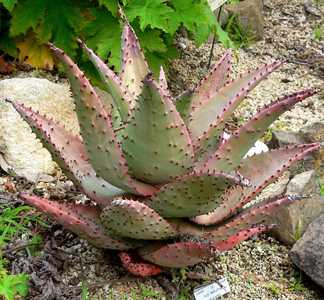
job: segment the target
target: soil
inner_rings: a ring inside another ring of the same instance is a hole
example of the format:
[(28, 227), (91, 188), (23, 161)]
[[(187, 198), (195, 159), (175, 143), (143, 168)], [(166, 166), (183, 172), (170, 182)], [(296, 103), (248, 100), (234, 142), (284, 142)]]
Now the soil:
[[(39, 247), (37, 255), (31, 255), (26, 249), (26, 236), (18, 236), (9, 243), (3, 253), (9, 262), (8, 269), (14, 273), (24, 272), (30, 275), (30, 291), (27, 299), (62, 300), (89, 299), (81, 296), (87, 289), (93, 299), (191, 299), (193, 288), (225, 276), (230, 281), (231, 293), (224, 299), (282, 299), (315, 300), (324, 299), (324, 292), (317, 287), (303, 274), (293, 266), (289, 258), (289, 248), (279, 243), (265, 234), (243, 243), (231, 251), (188, 269), (168, 271), (157, 277), (146, 279), (136, 278), (128, 274), (121, 266), (114, 252), (99, 250), (47, 219), (49, 226), (45, 229), (30, 223), (31, 233), (42, 235), (43, 241)], [(288, 127), (296, 131), (314, 120), (323, 120), (324, 110), (324, 42), (317, 41), (313, 36), (314, 27), (324, 21), (309, 9), (305, 9), (304, 1), (296, 0), (271, 0), (265, 1), (265, 39), (245, 49), (236, 50), (233, 68), (234, 77), (240, 72), (277, 59), (286, 60), (287, 64), (253, 91), (239, 111), (235, 124), (238, 125), (253, 114), (257, 107), (265, 104), (284, 93), (299, 90), (303, 87), (316, 87), (320, 93), (287, 114), (275, 123), (277, 127)], [(186, 39), (179, 38), (182, 50), (180, 59), (174, 61), (169, 72), (169, 84), (174, 95), (179, 94), (186, 89), (191, 87), (206, 73), (211, 43), (198, 48)], [(49, 183), (32, 184), (23, 179), (2, 174), (0, 188), (0, 202), (15, 206), (22, 204), (16, 198), (17, 191), (27, 191), (57, 199), (83, 199), (82, 195), (75, 190), (70, 182), (63, 177)], [(224, 52), (224, 48), (217, 43), (213, 55), (213, 62)], [(318, 9), (314, 3), (308, 1), (312, 7)], [(324, 3), (320, 7), (324, 12)]]

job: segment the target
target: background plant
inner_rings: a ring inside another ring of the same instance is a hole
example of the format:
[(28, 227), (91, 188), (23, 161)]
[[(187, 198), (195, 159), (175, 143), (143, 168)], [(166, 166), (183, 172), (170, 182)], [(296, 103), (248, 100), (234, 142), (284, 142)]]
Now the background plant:
[(120, 63), (120, 39), (121, 29), (118, 12), (118, 3), (122, 7), (128, 19), (138, 35), (143, 49), (153, 70), (157, 70), (160, 65), (165, 63), (167, 59), (174, 57), (177, 52), (176, 48), (173, 44), (176, 32), (183, 26), (188, 32), (190, 36), (198, 45), (206, 41), (210, 34), (216, 30), (216, 20), (206, 0), (174, 0), (170, 1), (162, 0), (100, 0), (96, 1), (84, 0), (0, 0), (0, 15), (1, 19), (0, 28), (0, 50), (11, 55), (36, 67), (45, 67), (49, 69), (53, 67), (53, 58), (44, 43), (51, 41), (64, 50), (71, 56), (80, 61), (81, 54), (77, 49), (76, 38), (80, 37), (104, 59), (109, 58), (109, 64), (119, 71)]

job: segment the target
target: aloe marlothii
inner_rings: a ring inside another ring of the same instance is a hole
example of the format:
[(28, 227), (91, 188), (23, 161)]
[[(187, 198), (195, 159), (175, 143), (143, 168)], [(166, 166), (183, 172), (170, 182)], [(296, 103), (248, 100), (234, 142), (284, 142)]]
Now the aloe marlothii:
[(293, 163), (318, 148), (318, 144), (299, 145), (246, 157), (247, 152), (277, 118), (296, 103), (314, 94), (312, 90), (307, 90), (281, 98), (262, 109), (249, 121), (234, 132), (228, 140), (222, 140), (225, 123), (250, 90), (281, 65), (276, 62), (247, 73), (234, 80), (230, 80), (231, 53), (227, 52), (208, 74), (192, 91), (187, 91), (176, 99), (172, 99), (162, 67), (158, 82), (153, 78), (132, 28), (126, 23), (122, 38), (122, 67), (119, 77), (90, 49), (80, 40), (79, 45), (96, 67), (108, 94), (100, 97), (80, 69), (62, 50), (50, 44), (50, 49), (63, 64), (70, 82), (76, 105), (76, 111), (80, 126), (80, 136), (74, 136), (58, 123), (16, 102), (12, 102), (14, 107), (29, 124), (70, 179), (91, 199), (93, 204), (81, 205), (70, 203), (60, 203), (24, 193), (19, 195), (25, 202), (35, 206), (52, 216), (60, 223), (98, 247), (117, 250), (122, 263), (131, 273), (141, 276), (156, 275), (166, 267), (182, 267), (195, 264), (217, 252), (225, 251), (253, 235), (268, 230), (271, 226), (268, 215), (297, 198), (288, 196), (269, 200), (244, 208), (265, 186), (274, 181)]

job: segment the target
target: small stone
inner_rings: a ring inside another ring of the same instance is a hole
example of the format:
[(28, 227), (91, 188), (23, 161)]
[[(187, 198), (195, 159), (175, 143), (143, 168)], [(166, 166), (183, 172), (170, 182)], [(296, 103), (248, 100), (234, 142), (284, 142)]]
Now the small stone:
[[(295, 265), (299, 267), (303, 271), (315, 282), (324, 289), (324, 254), (324, 214), (321, 214), (318, 218), (313, 221), (308, 227), (305, 233), (301, 239), (299, 239), (293, 247), (290, 253), (291, 258)], [(321, 200), (324, 202), (324, 199)]]

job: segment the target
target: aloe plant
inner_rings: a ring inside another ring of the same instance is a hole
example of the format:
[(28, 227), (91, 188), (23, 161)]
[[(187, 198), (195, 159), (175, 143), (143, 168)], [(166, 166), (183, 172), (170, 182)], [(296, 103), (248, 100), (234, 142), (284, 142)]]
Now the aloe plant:
[(305, 144), (271, 151), (246, 157), (247, 152), (277, 118), (296, 103), (314, 94), (310, 89), (281, 98), (262, 109), (249, 121), (231, 134), (228, 140), (223, 139), (226, 122), (251, 89), (280, 66), (279, 61), (244, 74), (235, 80), (230, 80), (231, 55), (228, 51), (195, 88), (174, 99), (172, 99), (162, 67), (158, 81), (153, 78), (132, 28), (125, 23), (122, 39), (122, 69), (119, 75), (115, 74), (99, 57), (80, 40), (80, 46), (98, 70), (108, 93), (100, 97), (81, 70), (64, 52), (53, 45), (48, 45), (56, 57), (65, 67), (74, 97), (77, 116), (80, 124), (80, 136), (73, 135), (57, 122), (38, 113), (20, 103), (12, 102), (13, 106), (29, 124), (67, 176), (92, 200), (90, 204), (81, 204), (58, 202), (24, 193), (20, 194), (21, 199), (54, 217), (56, 221), (98, 247), (117, 250), (123, 266), (135, 275), (146, 276), (158, 274), (166, 267), (182, 267), (196, 264), (218, 252), (226, 251), (255, 234), (266, 231), (273, 226), (268, 215), (299, 198), (288, 196), (267, 200), (248, 207), (245, 206), (266, 186), (277, 179), (289, 166), (309, 153), (319, 148), (319, 144)]

